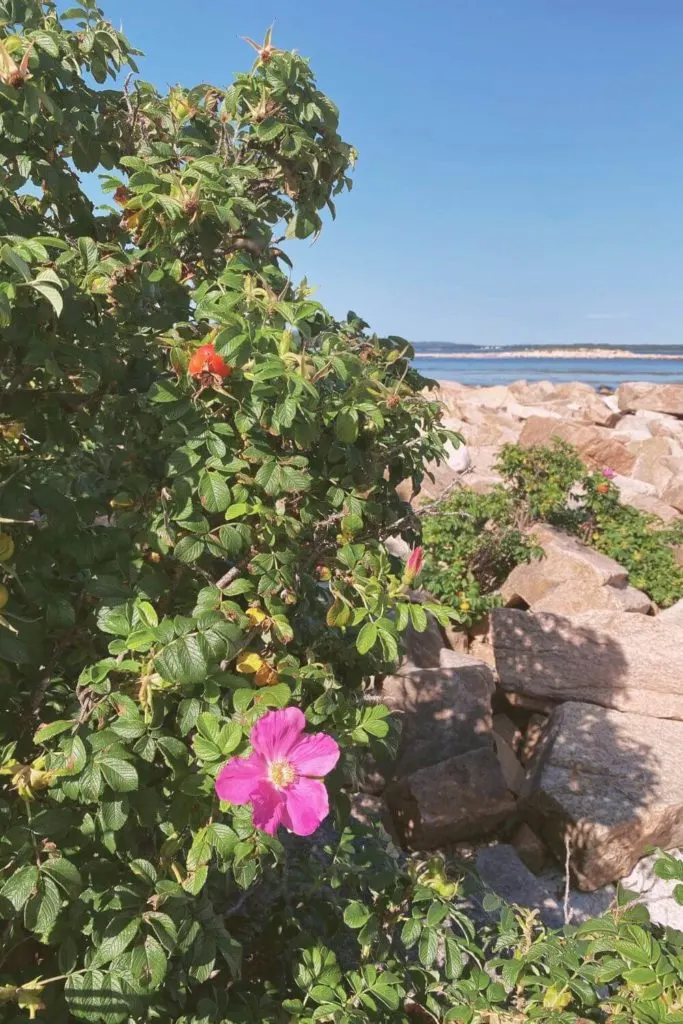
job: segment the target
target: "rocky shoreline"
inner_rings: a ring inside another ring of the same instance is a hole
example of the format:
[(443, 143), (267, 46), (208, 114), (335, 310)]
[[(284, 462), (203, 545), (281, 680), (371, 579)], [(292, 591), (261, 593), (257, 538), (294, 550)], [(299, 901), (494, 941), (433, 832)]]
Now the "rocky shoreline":
[[(474, 847), (482, 875), (504, 898), (538, 909), (546, 920), (557, 923), (565, 867), (573, 883), (561, 912), (580, 920), (582, 894), (593, 893), (590, 913), (612, 899), (616, 881), (642, 894), (657, 891), (652, 917), (683, 929), (683, 910), (659, 885), (648, 857), (654, 847), (676, 852), (683, 844), (683, 603), (659, 610), (648, 596), (630, 586), (625, 568), (555, 528), (533, 528), (545, 558), (515, 568), (501, 589), (502, 603), (476, 631), (442, 630), (432, 621), (426, 634), (410, 633), (407, 656), (396, 675), (382, 681), (377, 694), (403, 722), (397, 763), (369, 774), (365, 787), (399, 843), (413, 849)], [(683, 515), (683, 385), (626, 384), (610, 396), (600, 396), (586, 384), (519, 383), (478, 389), (442, 382), (436, 395), (446, 410), (446, 423), (464, 439), (418, 494), (402, 493), (414, 502), (437, 498), (454, 485), (485, 492), (498, 482), (494, 464), (502, 444), (513, 441), (527, 447), (561, 437), (576, 447), (588, 468), (612, 470), (623, 501), (669, 522)]]

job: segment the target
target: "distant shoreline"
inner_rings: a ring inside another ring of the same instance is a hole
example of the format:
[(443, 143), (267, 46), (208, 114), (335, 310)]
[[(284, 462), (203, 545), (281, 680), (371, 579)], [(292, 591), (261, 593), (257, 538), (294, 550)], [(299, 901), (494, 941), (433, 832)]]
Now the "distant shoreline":
[(637, 353), (626, 351), (610, 349), (600, 349), (590, 348), (569, 350), (551, 349), (525, 349), (513, 351), (509, 350), (499, 352), (490, 350), (475, 352), (426, 352), (421, 350), (415, 351), (414, 359), (497, 359), (520, 358), (548, 358), (572, 360), (581, 359), (634, 359), (683, 361), (683, 354)]

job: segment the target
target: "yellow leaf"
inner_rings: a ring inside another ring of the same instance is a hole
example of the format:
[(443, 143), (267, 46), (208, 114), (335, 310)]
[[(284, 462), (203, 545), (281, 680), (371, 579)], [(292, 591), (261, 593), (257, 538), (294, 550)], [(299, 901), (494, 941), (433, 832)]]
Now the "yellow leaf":
[(42, 998), (43, 989), (37, 981), (25, 985), (18, 989), (16, 997), (19, 1008), (29, 1010), (29, 1020), (35, 1020), (37, 1011), (46, 1008)]
[(543, 1003), (543, 1007), (547, 1009), (562, 1010), (566, 1008), (572, 1000), (572, 993), (564, 986), (561, 988), (555, 985), (551, 985), (547, 990), (544, 996)]
[(260, 608), (251, 607), (246, 610), (246, 617), (249, 619), (253, 626), (257, 626), (264, 622), (267, 616)]
[(55, 773), (51, 771), (46, 771), (31, 769), (29, 779), (30, 788), (33, 792), (37, 792), (48, 787), (53, 780)]
[(247, 652), (240, 655), (236, 663), (236, 669), (238, 673), (248, 675), (255, 674), (264, 664), (263, 660), (256, 652)]

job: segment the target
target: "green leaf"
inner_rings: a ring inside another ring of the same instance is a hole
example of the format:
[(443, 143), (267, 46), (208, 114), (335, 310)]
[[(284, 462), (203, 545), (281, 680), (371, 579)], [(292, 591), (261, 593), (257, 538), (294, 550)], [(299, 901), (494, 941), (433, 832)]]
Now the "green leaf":
[(230, 504), (231, 498), (230, 491), (226, 482), (218, 473), (205, 471), (200, 475), (198, 491), (201, 505), (208, 513), (214, 513), (225, 511)]
[(178, 933), (176, 925), (172, 918), (167, 914), (160, 912), (148, 912), (145, 916), (145, 920), (154, 933), (156, 937), (167, 952), (172, 953), (178, 942)]
[(206, 678), (209, 669), (208, 660), (209, 653), (206, 643), (200, 635), (189, 635), (177, 639), (168, 644), (155, 658), (154, 663), (157, 670), (163, 678), (170, 682), (185, 684), (202, 682)]
[(345, 907), (343, 915), (344, 921), (347, 926), (355, 930), (363, 927), (367, 922), (371, 915), (370, 909), (362, 903), (355, 901)]
[(310, 485), (310, 479), (307, 474), (294, 467), (279, 463), (274, 460), (267, 460), (259, 469), (255, 478), (256, 483), (270, 496), (276, 496), (284, 492), (293, 492), (306, 490)]
[(146, 989), (154, 990), (159, 988), (166, 974), (168, 966), (167, 957), (162, 946), (158, 940), (151, 936), (147, 936), (142, 946), (136, 946), (132, 953), (131, 966), (131, 972), (138, 982)]
[(95, 1024), (121, 1024), (130, 1019), (129, 1006), (129, 998), (125, 998), (122, 992), (122, 983), (115, 973), (104, 972), (96, 969), (90, 969), (81, 974), (77, 973), (70, 974), (64, 984), (64, 997), (74, 1019), (84, 1019)]
[(257, 125), (256, 134), (259, 140), (269, 142), (275, 139), (286, 130), (286, 125), (282, 122), (273, 118), (269, 118)]
[(24, 924), (27, 929), (39, 935), (44, 935), (50, 931), (56, 922), (61, 906), (61, 900), (59, 892), (53, 881), (48, 877), (41, 877), (38, 883), (37, 893), (29, 899), (24, 908)]
[(409, 606), (409, 612), (413, 628), (420, 633), (426, 631), (428, 624), (428, 618), (424, 608), (419, 603), (411, 603)]
[[(445, 946), (445, 969), (447, 977), (452, 980), (457, 979), (461, 975), (465, 965), (465, 959), (458, 943), (452, 936), (445, 936), (444, 940)], [(517, 977), (523, 968), (523, 964), (517, 960), (508, 962), (513, 965), (508, 974), (505, 981), (511, 986), (516, 983)], [(514, 970), (514, 981), (510, 981), (510, 973)], [(505, 977), (505, 967), (503, 973)]]
[(129, 805), (126, 797), (118, 798), (110, 794), (108, 794), (100, 800), (98, 811), (98, 816), (104, 831), (113, 833), (123, 828), (127, 820), (129, 811)]
[(239, 503), (229, 506), (225, 512), (225, 520), (229, 521), (243, 517), (249, 513), (251, 507), (246, 503)]
[(31, 33), (30, 37), (37, 46), (42, 49), (52, 57), (59, 58), (59, 47), (55, 33), (50, 33), (43, 30), (36, 30)]
[(335, 437), (341, 442), (347, 444), (353, 443), (358, 438), (358, 417), (355, 411), (344, 410), (337, 415), (334, 425)]
[(141, 717), (137, 717), (132, 714), (123, 714), (118, 717), (118, 719), (111, 724), (112, 731), (118, 736), (123, 739), (137, 739), (146, 732), (146, 727), (144, 722)]
[(228, 826), (222, 823), (214, 822), (208, 827), (208, 834), (212, 844), (219, 856), (226, 858), (231, 856), (238, 841), (238, 837), (236, 832)]
[(150, 389), (148, 396), (151, 402), (158, 403), (164, 403), (177, 402), (184, 396), (178, 387), (173, 381), (162, 379), (154, 382)]
[(179, 730), (181, 735), (185, 736), (194, 728), (201, 710), (201, 703), (197, 698), (190, 699), (181, 701), (178, 707), (177, 721)]
[(647, 985), (656, 981), (657, 977), (654, 971), (649, 967), (638, 967), (623, 972), (624, 979), (630, 983), (638, 985)]
[(287, 706), (290, 702), (292, 694), (289, 686), (283, 682), (274, 686), (271, 686), (260, 689), (254, 696), (254, 705), (257, 707), (267, 707), (282, 708)]
[(157, 872), (153, 865), (147, 860), (139, 858), (130, 861), (129, 866), (134, 875), (150, 885), (156, 884), (157, 879)]
[(407, 950), (417, 943), (422, 931), (423, 923), (420, 919), (410, 917), (404, 924), (401, 933), (401, 939)]
[(387, 736), (389, 729), (388, 719), (391, 713), (388, 707), (381, 705), (373, 705), (363, 710), (362, 716), (360, 720), (360, 725), (364, 731), (373, 736), (380, 738)]
[(210, 836), (208, 832), (208, 827), (202, 827), (195, 835), (190, 849), (187, 856), (187, 864), (188, 870), (192, 872), (209, 861), (212, 853), (212, 844)]
[(430, 967), (435, 960), (438, 952), (438, 933), (430, 928), (425, 928), (422, 933), (419, 943), (418, 950), (419, 959), (424, 967)]
[(134, 766), (123, 759), (109, 756), (105, 756), (98, 761), (99, 767), (106, 782), (114, 792), (122, 793), (136, 790), (139, 785), (138, 775)]
[(663, 853), (655, 863), (654, 867), (654, 871), (657, 876), (663, 879), (669, 880), (678, 879), (683, 880), (683, 862), (667, 853)]
[(238, 578), (223, 589), (223, 593), (227, 596), (237, 596), (243, 594), (253, 592), (254, 586), (250, 579), (242, 578)]
[(87, 272), (93, 269), (99, 261), (99, 253), (96, 245), (93, 239), (87, 236), (83, 236), (78, 239), (78, 248)]
[(72, 728), (74, 724), (73, 720), (60, 720), (51, 723), (39, 726), (34, 735), (33, 740), (35, 744), (43, 744), (53, 737), (62, 733)]
[(366, 622), (359, 632), (356, 641), (356, 645), (357, 649), (362, 656), (367, 653), (374, 647), (378, 637), (377, 625), (373, 622)]
[(89, 803), (93, 803), (97, 801), (100, 795), (102, 787), (102, 775), (96, 762), (90, 762), (85, 765), (79, 781), (79, 787), (81, 796), (84, 802)]
[(100, 610), (97, 617), (97, 624), (99, 629), (105, 633), (112, 634), (119, 636), (128, 636), (133, 627), (133, 611), (132, 602), (113, 606), (103, 606)]
[(63, 310), (63, 300), (61, 292), (58, 288), (53, 285), (43, 281), (34, 280), (28, 283), (31, 287), (50, 303), (56, 315), (60, 316)]
[(182, 883), (182, 888), (191, 895), (198, 896), (205, 884), (208, 876), (208, 868), (202, 865), (188, 875)]
[(218, 745), (210, 741), (199, 735), (196, 735), (191, 742), (196, 755), (202, 762), (206, 763), (217, 762), (222, 760), (223, 755)]
[(315, 1002), (321, 1004), (338, 1004), (340, 1001), (338, 994), (329, 986), (319, 984), (311, 987), (308, 991), (308, 996)]
[(205, 548), (205, 542), (197, 537), (193, 536), (186, 536), (181, 538), (174, 548), (174, 555), (177, 560), (181, 562), (187, 564), (197, 561), (203, 555)]
[(77, 734), (73, 736), (61, 741), (61, 748), (65, 759), (65, 763), (62, 771), (71, 775), (75, 775), (81, 772), (86, 764), (88, 756), (83, 742)]
[(22, 257), (13, 249), (8, 244), (4, 244), (0, 250), (0, 259), (21, 276), (26, 283), (30, 282), (32, 277), (30, 267)]
[(20, 911), (28, 899), (35, 890), (39, 876), (39, 869), (33, 865), (25, 865), (16, 870), (5, 883), (0, 891), (0, 914), (6, 917), (8, 916), (4, 909), (6, 903), (10, 904), (16, 912)]
[(394, 661), (398, 659), (399, 652), (396, 637), (386, 628), (382, 628), (378, 623), (378, 629), (379, 637), (385, 658), (390, 661)]
[(450, 912), (450, 907), (442, 903), (434, 901), (429, 907), (426, 918), (426, 924), (430, 927), (436, 927), (447, 917)]
[(139, 930), (141, 922), (139, 918), (125, 920), (119, 915), (109, 921), (104, 931), (101, 943), (97, 949), (92, 964), (96, 967), (101, 966), (115, 959), (132, 943)]
[(403, 992), (396, 978), (388, 972), (384, 971), (377, 979), (373, 985), (371, 991), (385, 1006), (392, 1010), (398, 1010)]
[(67, 895), (73, 898), (77, 897), (83, 888), (83, 881), (77, 867), (64, 856), (49, 859), (41, 865), (41, 872), (48, 875), (65, 891)]
[(208, 712), (199, 715), (197, 721), (197, 730), (201, 736), (218, 746), (221, 728), (221, 719), (215, 714)]

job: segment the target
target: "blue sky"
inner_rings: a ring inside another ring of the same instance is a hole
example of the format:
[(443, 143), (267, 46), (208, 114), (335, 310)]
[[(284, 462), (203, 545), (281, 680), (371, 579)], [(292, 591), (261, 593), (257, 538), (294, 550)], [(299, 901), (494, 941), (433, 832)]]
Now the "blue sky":
[(318, 285), (317, 297), (338, 315), (353, 307), (380, 332), (401, 334), (413, 340), (445, 340), (480, 344), (683, 343), (683, 0), (260, 0), (100, 0), (106, 12), (145, 53), (143, 76), (159, 85), (205, 81), (227, 84), (234, 71), (249, 68), (252, 53), (239, 36), (259, 38), (274, 20), (276, 45), (291, 47), (311, 58), (320, 84), (341, 107), (343, 135), (361, 151), (353, 193), (339, 201), (338, 216), (314, 246), (299, 242), (290, 248), (298, 274)]

